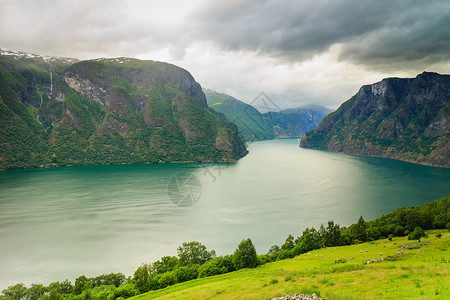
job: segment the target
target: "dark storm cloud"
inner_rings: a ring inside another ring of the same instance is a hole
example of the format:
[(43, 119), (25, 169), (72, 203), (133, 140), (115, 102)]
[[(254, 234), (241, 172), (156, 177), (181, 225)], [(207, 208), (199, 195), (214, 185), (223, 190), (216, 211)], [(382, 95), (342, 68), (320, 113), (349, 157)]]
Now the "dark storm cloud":
[(221, 49), (235, 51), (245, 50), (254, 51), (264, 56), (271, 56), (289, 62), (300, 62), (331, 50), (337, 59), (386, 70), (390, 68), (403, 69), (432, 64), (450, 60), (450, 1), (384, 0), (373, 1), (357, 0), (293, 0), (205, 1), (201, 0), (188, 4), (174, 0), (154, 1), (100, 0), (96, 1), (80, 0), (0, 0), (0, 42), (4, 46), (47, 54), (74, 55), (80, 57), (104, 55), (123, 55), (134, 56), (164, 48), (171, 49), (171, 53), (181, 59), (188, 47), (197, 42), (213, 43)]
[(381, 67), (388, 67), (393, 64), (408, 68), (408, 65), (433, 63), (450, 57), (450, 1), (363, 1), (359, 0), (337, 1), (326, 1), (267, 0), (263, 1), (225, 1), (221, 4), (214, 3), (207, 6), (196, 16), (199, 35), (203, 38), (213, 40), (223, 48), (231, 50), (250, 50), (295, 62), (312, 57), (328, 50), (334, 45), (338, 45), (339, 59)]

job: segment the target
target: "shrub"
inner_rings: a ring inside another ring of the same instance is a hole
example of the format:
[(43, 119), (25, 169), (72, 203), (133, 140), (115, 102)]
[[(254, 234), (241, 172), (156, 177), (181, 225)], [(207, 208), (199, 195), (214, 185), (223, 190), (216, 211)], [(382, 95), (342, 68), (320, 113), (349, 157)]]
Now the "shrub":
[(159, 288), (164, 288), (168, 286), (173, 285), (177, 283), (177, 279), (172, 272), (167, 272), (169, 273), (162, 274), (158, 281)]
[(174, 270), (173, 273), (176, 278), (178, 283), (179, 283), (191, 280), (198, 278), (199, 272), (198, 273), (199, 266), (197, 265), (187, 265), (189, 266), (180, 267)]
[(210, 260), (201, 266), (199, 268), (198, 277), (200, 278), (212, 276), (227, 273), (228, 271), (227, 267), (224, 264), (223, 258), (222, 257), (218, 257), (211, 260)]

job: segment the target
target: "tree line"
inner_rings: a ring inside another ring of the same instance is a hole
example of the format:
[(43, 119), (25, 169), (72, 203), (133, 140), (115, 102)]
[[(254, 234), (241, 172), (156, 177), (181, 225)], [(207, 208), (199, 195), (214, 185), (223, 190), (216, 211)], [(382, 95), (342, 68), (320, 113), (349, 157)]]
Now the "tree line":
[(90, 278), (83, 275), (77, 278), (73, 284), (67, 280), (60, 282), (54, 282), (47, 286), (40, 284), (33, 284), (28, 288), (23, 284), (17, 284), (1, 291), (0, 300), (80, 300), (95, 299), (104, 300), (125, 299), (139, 294), (195, 279), (227, 273), (246, 268), (253, 268), (266, 263), (289, 258), (320, 248), (355, 244), (380, 239), (406, 236), (410, 239), (419, 240), (426, 235), (425, 229), (450, 229), (450, 196), (441, 199), (415, 207), (408, 207), (396, 209), (390, 213), (368, 222), (361, 216), (357, 222), (347, 227), (343, 227), (331, 220), (325, 225), (321, 225), (319, 229), (312, 228), (306, 228), (300, 236), (296, 237), (289, 235), (281, 246), (277, 245), (272, 246), (266, 254), (257, 255), (256, 249), (251, 239), (245, 239), (240, 242), (233, 254), (222, 256), (217, 256), (214, 250), (208, 250), (206, 246), (197, 241), (183, 243), (177, 250), (177, 256), (165, 256), (155, 262), (142, 264), (128, 279), (123, 273), (112, 273)]

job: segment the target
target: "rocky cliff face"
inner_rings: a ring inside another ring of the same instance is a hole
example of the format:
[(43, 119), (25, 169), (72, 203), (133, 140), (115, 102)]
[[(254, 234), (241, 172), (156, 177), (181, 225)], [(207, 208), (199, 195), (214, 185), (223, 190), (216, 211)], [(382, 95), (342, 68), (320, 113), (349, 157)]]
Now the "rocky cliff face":
[(278, 112), (270, 112), (263, 114), (266, 118), (266, 123), (270, 125), (276, 137), (301, 137), (307, 132), (316, 128), (323, 118), (333, 110), (317, 105), (308, 105), (301, 107), (282, 110)]
[(195, 161), (234, 161), (245, 155), (247, 151), (235, 125), (222, 119), (209, 109), (201, 87), (186, 70), (166, 63), (125, 58), (78, 61), (67, 59), (55, 59), (2, 50), (0, 57), (0, 116), (1, 120), (0, 153), (0, 169), (81, 164), (125, 163)]
[(349, 154), (383, 157), (403, 160), (422, 164), (445, 167), (450, 167), (450, 76), (424, 72), (416, 77), (411, 79), (389, 78), (377, 83), (361, 87), (358, 93), (345, 103), (335, 112), (325, 117), (316, 129), (308, 133), (302, 138), (300, 146), (306, 148), (322, 149), (334, 151), (342, 151)]

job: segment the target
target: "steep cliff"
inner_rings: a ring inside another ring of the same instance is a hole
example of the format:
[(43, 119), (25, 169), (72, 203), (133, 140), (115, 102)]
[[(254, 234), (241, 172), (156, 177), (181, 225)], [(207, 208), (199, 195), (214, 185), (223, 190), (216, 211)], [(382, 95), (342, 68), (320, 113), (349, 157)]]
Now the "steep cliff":
[(79, 62), (75, 60), (50, 58), (16, 52), (8, 52), (3, 49), (0, 58), (0, 111), (1, 115), (0, 158), (0, 169), (81, 164), (174, 162), (189, 161), (234, 161), (245, 155), (247, 151), (235, 125), (219, 117), (208, 108), (205, 97), (200, 86), (186, 70), (166, 63), (125, 58), (89, 60)]
[(322, 149), (334, 151), (342, 151), (349, 154), (391, 158), (429, 165), (445, 167), (450, 167), (450, 114), (450, 76), (425, 72), (412, 79), (388, 78), (374, 84), (361, 87), (358, 93), (349, 100), (342, 104), (338, 110), (324, 118), (316, 129), (308, 133), (302, 138), (300, 146), (305, 148)]
[(266, 118), (266, 122), (272, 129), (272, 130), (277, 137), (301, 137), (307, 132), (316, 128), (323, 118), (333, 110), (317, 105), (308, 105), (301, 107), (282, 110), (278, 112), (270, 112), (263, 114)]

